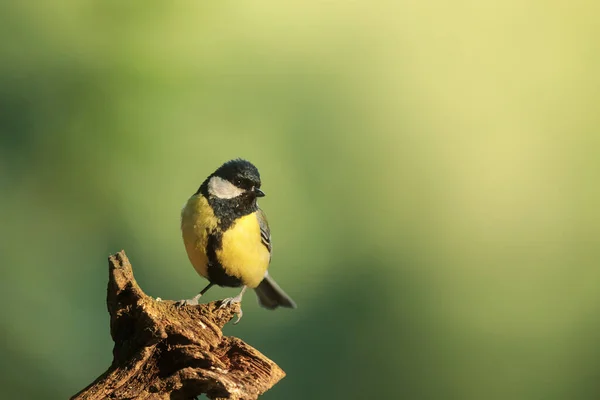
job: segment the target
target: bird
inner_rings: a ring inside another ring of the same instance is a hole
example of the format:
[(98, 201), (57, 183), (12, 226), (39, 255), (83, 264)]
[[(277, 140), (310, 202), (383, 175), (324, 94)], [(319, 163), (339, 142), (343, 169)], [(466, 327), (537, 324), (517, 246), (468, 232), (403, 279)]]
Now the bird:
[[(239, 158), (224, 163), (203, 181), (199, 188), (188, 200), (181, 212), (181, 225), (182, 237), (189, 260), (198, 274), (210, 282), (194, 298), (179, 301), (178, 305), (197, 305), (201, 297), (214, 285), (225, 287), (242, 287), (241, 292), (236, 296), (222, 300), (220, 307), (225, 307), (234, 303), (241, 303), (244, 294), (248, 288), (254, 289), (257, 295), (259, 304), (266, 309), (275, 309), (279, 307), (296, 308), (296, 304), (279, 286), (269, 274), (268, 269), (271, 260), (272, 248), (270, 228), (264, 211), (258, 206), (257, 199), (266, 196), (261, 189), (261, 179), (258, 169), (249, 161)], [(235, 325), (242, 318), (242, 312), (240, 308)]]

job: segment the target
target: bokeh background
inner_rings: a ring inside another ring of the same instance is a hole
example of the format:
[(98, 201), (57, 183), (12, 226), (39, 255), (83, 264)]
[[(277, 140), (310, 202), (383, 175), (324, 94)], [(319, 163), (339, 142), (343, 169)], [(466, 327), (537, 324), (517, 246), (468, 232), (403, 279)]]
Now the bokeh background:
[[(5, 399), (64, 399), (86, 386), (110, 365), (112, 346), (105, 303), (108, 255), (125, 248), (141, 286), (148, 294), (166, 299), (189, 298), (205, 285), (187, 261), (179, 231), (179, 209), (207, 175), (228, 158), (245, 157), (260, 167), (267, 197), (260, 200), (270, 219), (274, 243), (272, 274), (300, 306), (297, 310), (260, 310), (252, 293), (245, 298), (242, 324), (226, 327), (226, 333), (241, 337), (281, 365), (289, 375), (263, 399), (597, 399), (600, 395), (600, 134), (600, 18), (596, 1), (499, 0), (467, 1), (194, 1), (110, 1), (62, 2), (6, 1), (0, 3), (0, 318), (0, 398)], [(212, 289), (208, 300), (234, 295), (234, 289)]]

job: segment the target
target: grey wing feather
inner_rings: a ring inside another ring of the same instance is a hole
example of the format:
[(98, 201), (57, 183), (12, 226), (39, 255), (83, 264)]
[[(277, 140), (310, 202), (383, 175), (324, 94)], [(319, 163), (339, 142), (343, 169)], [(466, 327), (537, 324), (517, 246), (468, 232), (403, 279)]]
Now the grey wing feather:
[(257, 213), (256, 213), (260, 228), (261, 237), (261, 241), (267, 248), (271, 253), (272, 249), (270, 230), (266, 216), (264, 212), (260, 209), (258, 209)]

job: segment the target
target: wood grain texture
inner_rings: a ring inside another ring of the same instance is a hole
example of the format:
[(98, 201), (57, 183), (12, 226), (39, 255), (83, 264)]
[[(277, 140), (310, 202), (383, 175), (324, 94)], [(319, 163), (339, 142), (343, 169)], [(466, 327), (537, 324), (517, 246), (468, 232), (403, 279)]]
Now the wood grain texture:
[(134, 278), (131, 265), (126, 254), (122, 251), (109, 257), (109, 278), (107, 302), (110, 316), (110, 331), (114, 342), (113, 361), (108, 370), (87, 387), (71, 398), (76, 400), (115, 399), (192, 399), (204, 393), (211, 399), (256, 399), (286, 375), (274, 362), (238, 338), (222, 336), (222, 327), (234, 317), (239, 308), (238, 304), (220, 309), (218, 301), (200, 305), (178, 307), (171, 301), (156, 301), (141, 290)]

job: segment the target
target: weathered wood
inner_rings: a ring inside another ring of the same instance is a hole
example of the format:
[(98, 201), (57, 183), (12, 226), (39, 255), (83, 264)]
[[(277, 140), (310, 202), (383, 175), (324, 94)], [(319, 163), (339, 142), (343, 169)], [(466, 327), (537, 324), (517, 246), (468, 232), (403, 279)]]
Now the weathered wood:
[(258, 351), (237, 338), (223, 336), (221, 329), (239, 310), (239, 304), (220, 309), (218, 301), (196, 306), (176, 307), (173, 301), (158, 301), (146, 295), (140, 288), (134, 278), (131, 265), (123, 250), (109, 257), (109, 278), (107, 302), (110, 319), (110, 331), (114, 341), (113, 362), (107, 371), (71, 399), (116, 399), (192, 399), (201, 394), (205, 394), (212, 399), (255, 399), (283, 378), (285, 374), (276, 364)]

